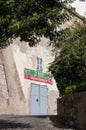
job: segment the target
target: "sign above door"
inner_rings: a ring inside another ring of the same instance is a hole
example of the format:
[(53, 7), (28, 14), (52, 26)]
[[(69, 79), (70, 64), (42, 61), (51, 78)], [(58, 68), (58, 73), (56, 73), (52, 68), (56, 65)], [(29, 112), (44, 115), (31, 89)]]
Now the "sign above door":
[(32, 80), (45, 83), (50, 84), (52, 85), (53, 83), (52, 78), (46, 73), (42, 73), (44, 72), (37, 71), (30, 69), (24, 68), (24, 77), (25, 79)]

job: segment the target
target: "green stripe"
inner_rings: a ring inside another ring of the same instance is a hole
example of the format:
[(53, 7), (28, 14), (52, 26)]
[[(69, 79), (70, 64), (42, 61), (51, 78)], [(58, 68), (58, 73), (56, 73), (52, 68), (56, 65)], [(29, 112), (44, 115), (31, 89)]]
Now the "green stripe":
[(41, 72), (29, 69), (25, 68), (24, 69), (24, 74), (29, 74), (35, 76), (43, 77), (44, 78), (49, 78), (49, 75), (46, 73)]

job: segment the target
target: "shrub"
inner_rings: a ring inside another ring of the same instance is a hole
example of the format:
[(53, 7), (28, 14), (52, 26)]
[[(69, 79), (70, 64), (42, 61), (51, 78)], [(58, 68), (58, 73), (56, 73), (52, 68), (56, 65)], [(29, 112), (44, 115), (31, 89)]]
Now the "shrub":
[(65, 88), (65, 94), (72, 94), (76, 92), (77, 88), (77, 86), (76, 85), (72, 85)]

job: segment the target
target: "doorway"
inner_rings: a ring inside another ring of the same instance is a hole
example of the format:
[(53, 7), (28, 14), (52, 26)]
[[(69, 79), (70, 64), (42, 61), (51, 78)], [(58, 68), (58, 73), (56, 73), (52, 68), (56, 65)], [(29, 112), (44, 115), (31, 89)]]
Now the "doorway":
[(45, 85), (33, 84), (32, 82), (31, 87), (31, 114), (34, 115), (47, 115), (47, 110), (48, 106), (47, 99), (48, 95), (47, 97), (48, 91), (47, 86)]

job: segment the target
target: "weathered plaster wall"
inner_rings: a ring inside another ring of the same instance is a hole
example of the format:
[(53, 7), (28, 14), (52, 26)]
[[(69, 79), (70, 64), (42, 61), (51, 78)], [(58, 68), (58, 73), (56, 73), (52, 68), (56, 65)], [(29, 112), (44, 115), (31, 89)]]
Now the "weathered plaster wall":
[(82, 93), (75, 94), (66, 96), (62, 96), (64, 97), (58, 99), (58, 116), (63, 119), (64, 123), (68, 126), (70, 126), (76, 128), (78, 130), (86, 130), (86, 92), (82, 92)]
[[(6, 111), (9, 105), (9, 95), (8, 91), (6, 78), (4, 65), (3, 62), (2, 56), (2, 52), (0, 50), (0, 113), (3, 114), (3, 112)], [(3, 110), (4, 110), (4, 111), (3, 111)]]
[[(34, 83), (39, 84), (39, 82), (28, 80), (24, 79), (24, 68), (28, 68), (31, 69), (36, 70), (37, 66), (37, 57), (39, 57), (43, 59), (43, 72), (47, 73), (49, 63), (53, 61), (54, 57), (52, 54), (51, 49), (51, 47), (48, 47), (48, 43), (47, 45), (48, 40), (44, 39), (42, 41), (38, 46), (32, 47), (32, 48), (28, 46), (28, 44), (24, 42), (20, 42), (19, 39), (15, 39), (13, 44), (6, 48), (1, 50), (0, 53), (0, 114), (13, 114), (30, 115), (31, 113), (31, 83)], [(53, 80), (53, 85), (47, 84), (40, 82), (40, 85), (47, 85), (48, 91), (48, 114), (51, 115), (57, 114), (57, 104), (56, 104), (59, 94), (54, 78)]]
[(0, 55), (1, 53), (0, 58), (0, 76), (1, 74), (0, 79), (1, 77), (0, 84), (0, 91), (1, 89), (0, 94), (0, 114), (25, 114), (25, 110), (24, 106), (25, 104), (25, 100), (24, 95), (22, 90), (21, 85), (17, 71), (14, 60), (13, 55), (12, 49), (11, 46), (9, 47), (5, 48), (7, 49), (2, 49)]
[[(31, 83), (33, 83), (40, 84), (38, 83), (40, 82), (32, 81), (24, 79), (24, 68), (28, 68), (30, 69), (37, 70), (37, 57), (38, 57), (42, 58), (43, 62), (43, 72), (46, 73), (47, 73), (48, 69), (49, 63), (53, 61), (54, 57), (52, 54), (51, 49), (52, 48), (48, 46), (48, 40), (44, 39), (42, 39), (41, 43), (38, 45), (34, 47), (29, 47), (27, 43), (23, 42), (22, 43), (18, 40), (20, 39), (16, 39), (14, 42), (13, 49), (13, 53), (15, 62), (19, 76), (21, 83), (21, 84), (24, 94), (27, 106), (27, 112), (28, 110), (30, 115), (30, 104), (31, 100), (30, 98), (31, 94), (30, 96), (31, 90)], [(54, 78), (53, 80), (53, 85), (46, 84), (44, 83), (40, 83), (42, 85), (47, 85), (48, 89), (48, 114), (52, 115), (53, 114), (57, 114), (56, 108), (57, 110), (57, 104), (56, 104), (58, 96), (59, 96), (59, 92), (58, 92), (56, 84)]]

